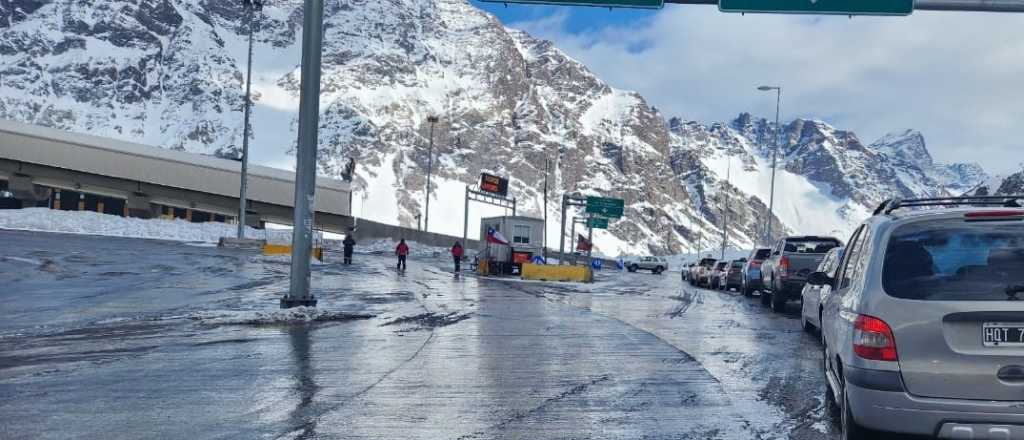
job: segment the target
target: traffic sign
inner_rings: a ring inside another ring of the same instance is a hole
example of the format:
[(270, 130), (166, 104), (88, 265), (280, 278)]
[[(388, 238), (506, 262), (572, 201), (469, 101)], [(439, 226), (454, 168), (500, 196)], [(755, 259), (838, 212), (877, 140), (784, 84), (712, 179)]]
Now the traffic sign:
[(507, 196), (508, 188), (508, 179), (485, 173), (481, 173), (480, 190), (501, 196)]
[(589, 217), (588, 220), (587, 227), (595, 229), (608, 229), (609, 222), (607, 218), (601, 217)]
[(613, 218), (619, 218), (623, 216), (624, 210), (624, 200), (620, 199), (587, 196), (586, 213), (598, 214), (604, 217)]
[(662, 8), (665, 0), (480, 0), (484, 2), (502, 3), (542, 4), (545, 5), (570, 6), (583, 6), (606, 7), (610, 8), (614, 7), (631, 8), (658, 9)]
[(913, 10), (914, 0), (719, 0), (719, 9), (723, 12), (756, 13), (820, 14), (857, 15), (909, 15)]

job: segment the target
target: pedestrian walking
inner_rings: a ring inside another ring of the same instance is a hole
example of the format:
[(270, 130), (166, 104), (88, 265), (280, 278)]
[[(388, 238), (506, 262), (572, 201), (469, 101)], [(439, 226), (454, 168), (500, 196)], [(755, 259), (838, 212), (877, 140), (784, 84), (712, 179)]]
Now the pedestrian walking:
[(406, 271), (406, 260), (409, 253), (409, 247), (406, 243), (405, 239), (402, 238), (396, 248), (395, 252), (398, 258), (397, 270), (402, 271)]
[(352, 265), (352, 257), (356, 243), (353, 234), (348, 234), (343, 241), (343, 256), (344, 254), (343, 263), (345, 265)]
[(451, 254), (453, 258), (454, 262), (454, 269), (456, 273), (460, 273), (460, 267), (462, 258), (464, 254), (464, 250), (460, 242), (456, 241), (453, 246), (451, 250)]

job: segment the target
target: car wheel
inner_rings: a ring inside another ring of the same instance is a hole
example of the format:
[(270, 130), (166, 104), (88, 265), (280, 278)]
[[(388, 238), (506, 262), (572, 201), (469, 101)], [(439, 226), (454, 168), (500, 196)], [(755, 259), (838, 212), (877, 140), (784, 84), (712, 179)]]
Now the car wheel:
[(656, 274), (661, 274), (663, 271), (664, 270), (663, 267), (659, 266), (657, 266), (654, 270), (653, 272)]
[(781, 313), (785, 312), (787, 302), (785, 296), (773, 293), (771, 300), (771, 304), (773, 312)]
[(841, 430), (841, 439), (846, 440), (863, 440), (869, 438), (868, 434), (864, 428), (857, 424), (852, 415), (852, 411), (850, 407), (849, 398), (844, 384), (842, 396), (842, 410), (840, 422)]
[(769, 306), (771, 303), (771, 299), (772, 295), (768, 292), (762, 289), (760, 297), (760, 301), (763, 306)]
[(628, 268), (629, 273), (630, 272), (638, 272), (636, 271), (640, 268), (636, 265), (633, 265)]
[(806, 333), (813, 334), (815, 331), (815, 327), (805, 318), (807, 317), (802, 317), (802, 325), (803, 329)]
[(824, 398), (825, 402), (825, 407), (827, 414), (834, 415), (839, 414), (840, 407), (837, 402), (836, 394), (832, 388), (831, 384), (827, 378), (828, 372), (828, 354), (827, 347), (823, 342), (822, 349), (822, 371), (826, 378), (825, 383), (825, 394)]

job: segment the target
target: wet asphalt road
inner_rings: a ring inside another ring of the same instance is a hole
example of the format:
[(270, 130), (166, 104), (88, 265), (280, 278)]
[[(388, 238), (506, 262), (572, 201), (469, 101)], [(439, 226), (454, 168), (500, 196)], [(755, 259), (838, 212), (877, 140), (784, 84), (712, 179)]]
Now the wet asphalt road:
[(353, 267), (331, 263), (315, 266), (313, 282), (324, 314), (318, 322), (287, 325), (258, 312), (275, 312), (280, 294), (287, 289), (288, 260), (183, 243), (7, 231), (0, 231), (0, 397), (0, 438), (179, 438), (640, 439), (835, 439), (833, 418), (824, 412), (818, 337), (801, 331), (795, 302), (787, 315), (777, 315), (738, 294), (696, 289), (680, 282), (678, 273), (662, 275), (605, 272), (591, 285), (542, 283), (454, 277), (447, 258), (411, 260), (406, 274), (395, 273), (387, 256), (357, 254)]

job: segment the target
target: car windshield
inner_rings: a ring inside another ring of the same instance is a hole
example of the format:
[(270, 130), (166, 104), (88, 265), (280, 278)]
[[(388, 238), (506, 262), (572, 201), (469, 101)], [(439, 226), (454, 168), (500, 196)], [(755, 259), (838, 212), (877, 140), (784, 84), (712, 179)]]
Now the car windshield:
[(822, 254), (826, 253), (833, 248), (840, 246), (839, 242), (833, 239), (787, 239), (784, 251), (788, 253), (811, 254)]
[(1006, 300), (1010, 298), (1007, 290), (1024, 285), (1024, 222), (1008, 223), (970, 223), (957, 219), (910, 224), (898, 228), (890, 239), (884, 260), (883, 287), (889, 295), (900, 298), (924, 300)]

